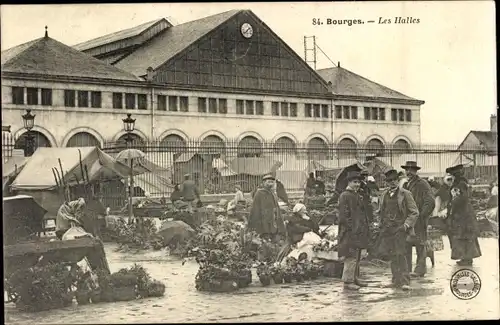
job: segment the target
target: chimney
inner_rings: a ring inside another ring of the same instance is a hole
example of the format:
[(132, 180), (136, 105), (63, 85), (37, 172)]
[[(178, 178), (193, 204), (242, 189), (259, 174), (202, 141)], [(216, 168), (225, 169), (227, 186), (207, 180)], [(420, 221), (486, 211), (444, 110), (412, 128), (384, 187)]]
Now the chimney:
[(490, 117), (490, 131), (493, 132), (497, 132), (497, 116), (496, 114), (492, 114)]
[(337, 65), (339, 69), (341, 66), (340, 61), (339, 60)]
[(48, 38), (48, 26), (45, 26), (45, 38)]
[(147, 70), (146, 81), (152, 81), (156, 73), (155, 73), (153, 68), (152, 67), (148, 67)]

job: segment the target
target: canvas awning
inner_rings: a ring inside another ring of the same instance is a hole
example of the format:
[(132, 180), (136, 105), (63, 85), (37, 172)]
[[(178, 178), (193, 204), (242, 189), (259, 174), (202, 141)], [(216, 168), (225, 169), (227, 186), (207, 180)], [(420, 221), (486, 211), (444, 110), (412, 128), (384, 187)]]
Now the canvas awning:
[(277, 170), (283, 164), (276, 160), (271, 157), (261, 157), (257, 158), (253, 157), (249, 158), (242, 158), (235, 158), (230, 164), (231, 170), (238, 174), (245, 174), (255, 176), (260, 176)]
[[(26, 164), (11, 186), (12, 190), (51, 190), (57, 187), (52, 170), (55, 167), (61, 172), (58, 159), (60, 159), (65, 175), (65, 182), (71, 185), (77, 185), (77, 177), (81, 182), (82, 176), (82, 169), (79, 162), (79, 152), (81, 153), (82, 165), (87, 166), (88, 176), (91, 181), (95, 180), (127, 177), (130, 172), (130, 168), (122, 163), (118, 162), (112, 157), (102, 151), (98, 147), (64, 148), (53, 148), (39, 147)], [(150, 171), (143, 166), (139, 165), (134, 167), (134, 175), (138, 175)]]

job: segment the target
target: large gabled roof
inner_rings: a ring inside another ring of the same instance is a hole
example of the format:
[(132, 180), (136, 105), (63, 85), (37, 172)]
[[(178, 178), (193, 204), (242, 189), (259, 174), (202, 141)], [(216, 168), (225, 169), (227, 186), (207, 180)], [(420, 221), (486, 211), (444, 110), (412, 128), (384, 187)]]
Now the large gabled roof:
[(105, 63), (89, 55), (72, 48), (47, 36), (40, 38), (1, 52), (1, 64), (2, 72), (18, 73), (51, 76), (99, 79), (129, 81), (137, 81), (142, 80), (130, 73)]
[(140, 35), (142, 33), (154, 25), (163, 20), (169, 22), (164, 18), (163, 18), (150, 21), (142, 24), (131, 28), (112, 33), (93, 39), (75, 45), (72, 47), (80, 51), (83, 51), (122, 40)]
[(339, 66), (331, 68), (317, 70), (317, 73), (326, 81), (332, 83), (332, 90), (335, 95), (347, 96), (364, 97), (378, 99), (391, 99), (413, 101), (418, 101), (417, 99), (410, 97), (399, 92), (377, 83)]
[(233, 16), (243, 10), (232, 10), (218, 14), (171, 27), (165, 30), (155, 37), (115, 64), (115, 66), (131, 73), (137, 76), (144, 76), (148, 67), (155, 69), (162, 65), (184, 50), (199, 39), (213, 30)]

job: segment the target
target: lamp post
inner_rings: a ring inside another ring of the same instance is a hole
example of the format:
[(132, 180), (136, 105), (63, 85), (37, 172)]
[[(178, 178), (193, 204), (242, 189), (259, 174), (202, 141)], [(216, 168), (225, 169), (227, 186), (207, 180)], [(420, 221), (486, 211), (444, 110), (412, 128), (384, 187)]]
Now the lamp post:
[[(127, 134), (126, 140), (127, 146), (127, 148), (131, 148), (132, 141), (132, 137), (131, 134), (134, 130), (135, 126), (135, 122), (136, 120), (131, 118), (131, 114), (127, 114), (127, 118), (123, 119), (124, 130)], [(129, 187), (129, 222), (131, 222), (133, 215), (132, 199), (133, 195), (133, 159), (130, 159), (130, 164)]]
[(22, 115), (23, 120), (24, 124), (24, 128), (27, 130), (25, 138), (25, 144), (24, 153), (26, 157), (33, 155), (34, 151), (34, 137), (31, 132), (34, 126), (34, 120), (36, 115), (32, 114), (31, 113), (31, 109), (27, 109), (26, 114)]

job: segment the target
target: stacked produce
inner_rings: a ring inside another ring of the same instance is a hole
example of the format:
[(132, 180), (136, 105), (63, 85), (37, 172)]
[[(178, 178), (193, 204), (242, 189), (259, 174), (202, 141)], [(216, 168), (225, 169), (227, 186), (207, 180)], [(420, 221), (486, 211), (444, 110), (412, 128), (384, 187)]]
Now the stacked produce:
[(130, 224), (123, 218), (118, 218), (115, 223), (110, 226), (108, 233), (113, 240), (119, 244), (118, 250), (125, 251), (132, 249), (143, 250), (152, 248), (153, 249), (158, 250), (164, 247), (163, 240), (161, 236), (157, 234), (157, 229), (152, 219), (146, 218), (137, 222)]
[(164, 296), (165, 285), (152, 279), (143, 267), (135, 265), (129, 269), (123, 269), (111, 275), (104, 272), (91, 273), (83, 271), (78, 265), (68, 266), (62, 263), (50, 263), (50, 264), (17, 271), (10, 276), (6, 282), (6, 287), (12, 300), (16, 303), (16, 307), (20, 310), (34, 312), (71, 306), (74, 297), (79, 305), (93, 303), (132, 300), (139, 298)]

